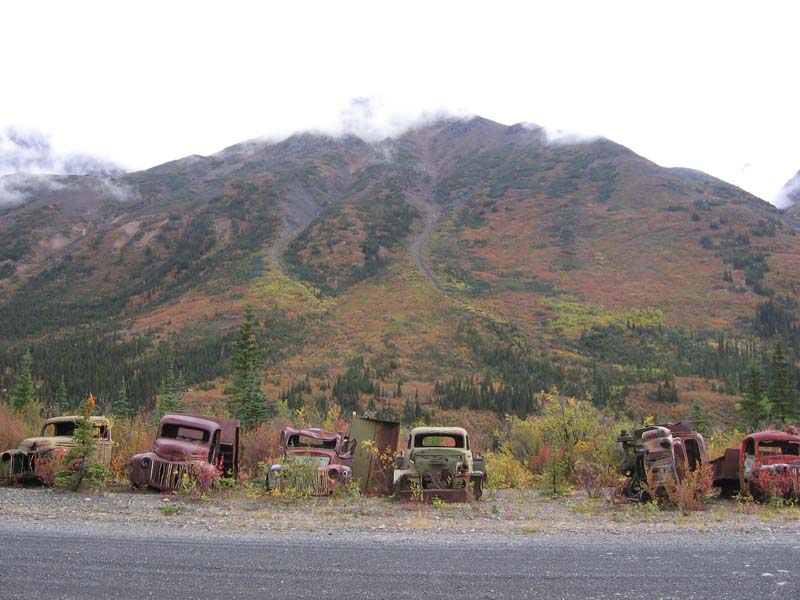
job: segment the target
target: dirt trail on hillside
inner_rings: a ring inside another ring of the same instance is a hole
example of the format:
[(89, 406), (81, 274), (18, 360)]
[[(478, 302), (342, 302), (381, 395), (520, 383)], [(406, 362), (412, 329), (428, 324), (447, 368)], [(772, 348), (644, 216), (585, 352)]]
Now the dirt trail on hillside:
[(425, 252), (439, 218), (439, 212), (437, 208), (427, 201), (413, 202), (417, 208), (423, 211), (425, 218), (425, 227), (418, 237), (411, 242), (410, 250), (418, 268), (426, 277), (437, 291), (447, 296), (447, 292), (444, 288), (441, 283), (425, 261)]
[(447, 297), (451, 297), (438, 278), (426, 262), (425, 253), (441, 214), (441, 208), (434, 199), (434, 190), (439, 176), (433, 158), (431, 145), (426, 143), (421, 158), (421, 168), (418, 193), (410, 195), (408, 201), (424, 214), (425, 224), (423, 230), (417, 238), (413, 240), (410, 246), (410, 251), (420, 272), (428, 279), (435, 290)]
[(283, 254), (290, 243), (322, 212), (322, 208), (313, 199), (297, 194), (290, 194), (285, 197), (282, 203), (283, 211), (281, 232), (278, 237), (269, 248), (267, 254), (268, 263), (282, 274), (288, 276), (285, 264), (283, 260)]

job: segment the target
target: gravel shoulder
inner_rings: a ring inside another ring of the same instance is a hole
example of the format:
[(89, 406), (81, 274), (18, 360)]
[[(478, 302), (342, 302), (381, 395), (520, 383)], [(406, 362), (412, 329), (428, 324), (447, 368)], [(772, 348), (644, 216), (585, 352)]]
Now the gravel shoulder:
[(0, 488), (0, 531), (76, 531), (153, 537), (183, 535), (254, 537), (290, 535), (294, 538), (334, 535), (340, 537), (417, 539), (442, 538), (482, 540), (497, 537), (512, 543), (538, 537), (639, 535), (656, 533), (669, 536), (698, 535), (721, 536), (738, 535), (797, 540), (800, 533), (800, 507), (775, 508), (715, 499), (706, 510), (685, 514), (675, 510), (633, 504), (615, 505), (604, 499), (590, 499), (578, 492), (566, 498), (550, 499), (534, 491), (488, 493), (482, 501), (465, 505), (403, 505), (392, 499), (355, 497), (321, 498), (275, 498), (264, 494), (259, 488), (217, 491), (208, 500), (121, 489), (96, 493), (74, 493), (42, 488), (4, 488)]

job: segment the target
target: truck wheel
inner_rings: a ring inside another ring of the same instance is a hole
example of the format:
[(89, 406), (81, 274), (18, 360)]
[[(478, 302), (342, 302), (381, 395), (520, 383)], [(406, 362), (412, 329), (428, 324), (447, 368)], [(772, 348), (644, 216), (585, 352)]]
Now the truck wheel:
[(731, 499), (736, 491), (738, 491), (738, 484), (733, 482), (722, 482), (720, 485), (720, 492), (719, 497), (722, 499)]
[(479, 500), (482, 496), (482, 489), (483, 477), (477, 478), (472, 482), (472, 493), (475, 500)]
[(751, 496), (755, 501), (759, 502), (764, 500), (764, 494), (760, 488), (752, 480), (748, 482), (748, 491)]

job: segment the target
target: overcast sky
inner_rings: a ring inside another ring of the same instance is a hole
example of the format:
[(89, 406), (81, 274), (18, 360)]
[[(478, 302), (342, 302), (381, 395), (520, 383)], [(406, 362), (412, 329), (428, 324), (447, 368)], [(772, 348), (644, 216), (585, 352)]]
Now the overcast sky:
[(395, 133), (420, 113), (442, 110), (475, 114), (503, 123), (532, 122), (546, 127), (605, 136), (664, 166), (696, 167), (774, 202), (779, 189), (800, 167), (800, 81), (797, 75), (800, 2), (675, 1), (577, 2), (362, 1), (214, 2), (149, 1), (71, 2), (4, 2), (0, 8), (3, 86), (0, 95), (0, 133), (10, 127), (44, 133), (56, 152), (92, 154), (133, 171), (190, 154), (211, 154), (231, 144), (262, 135), (280, 137), (302, 129), (341, 130), (342, 115), (354, 98), (371, 98), (374, 117), (360, 130), (373, 135)]

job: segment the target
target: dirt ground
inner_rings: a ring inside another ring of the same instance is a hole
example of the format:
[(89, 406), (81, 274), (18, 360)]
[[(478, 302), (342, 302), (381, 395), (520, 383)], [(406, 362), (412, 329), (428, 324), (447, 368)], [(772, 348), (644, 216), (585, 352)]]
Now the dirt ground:
[(290, 532), (323, 533), (400, 532), (415, 535), (434, 535), (438, 532), (471, 535), (482, 533), (496, 535), (523, 536), (574, 533), (579, 534), (648, 532), (675, 533), (694, 532), (720, 535), (761, 532), (797, 535), (800, 531), (800, 506), (765, 506), (731, 500), (713, 499), (705, 510), (687, 513), (653, 504), (614, 504), (606, 498), (590, 499), (582, 491), (552, 499), (535, 491), (488, 491), (480, 502), (434, 506), (401, 503), (394, 499), (353, 495), (328, 498), (291, 498), (269, 496), (258, 486), (245, 486), (230, 490), (217, 490), (205, 498), (131, 490), (121, 487), (94, 493), (74, 493), (42, 488), (0, 488), (0, 521), (39, 529), (51, 524), (79, 529), (110, 530), (131, 528), (186, 529), (224, 533)]

